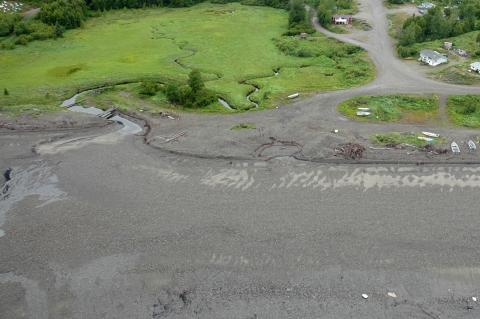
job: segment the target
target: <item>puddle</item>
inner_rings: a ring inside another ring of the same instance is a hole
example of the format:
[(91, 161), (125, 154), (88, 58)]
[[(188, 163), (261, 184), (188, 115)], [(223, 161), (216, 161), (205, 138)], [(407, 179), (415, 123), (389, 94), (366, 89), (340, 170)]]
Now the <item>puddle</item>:
[(229, 109), (232, 109), (228, 103), (224, 100), (220, 98), (218, 98), (218, 100), (221, 104)]

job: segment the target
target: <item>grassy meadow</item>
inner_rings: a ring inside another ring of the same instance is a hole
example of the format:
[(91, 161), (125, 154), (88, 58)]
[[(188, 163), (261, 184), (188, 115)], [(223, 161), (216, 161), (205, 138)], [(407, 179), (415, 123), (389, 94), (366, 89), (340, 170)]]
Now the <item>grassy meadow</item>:
[[(109, 90), (88, 100), (101, 106), (121, 102), (125, 108), (136, 109), (147, 102), (151, 105), (150, 109), (172, 108), (160, 91), (153, 97), (140, 96), (137, 83), (147, 79), (162, 83), (173, 81), (185, 84), (191, 69), (200, 69), (206, 86), (227, 102), (235, 109), (230, 111), (219, 103), (202, 112), (237, 112), (251, 109), (254, 105), (246, 99), (246, 95), (259, 88), (250, 98), (262, 109), (288, 103), (287, 95), (298, 92), (305, 93), (324, 90), (343, 89), (364, 84), (374, 79), (375, 71), (365, 52), (352, 50), (345, 45), (319, 34), (314, 35), (310, 41), (280, 36), (286, 31), (288, 22), (288, 11), (265, 7), (253, 7), (232, 3), (223, 5), (204, 3), (188, 8), (163, 8), (113, 11), (104, 13), (101, 17), (89, 19), (84, 28), (68, 31), (58, 40), (37, 41), (9, 50), (0, 51), (0, 89), (8, 88), (9, 95), (0, 94), (0, 115), (34, 114), (58, 111), (61, 100), (83, 90), (100, 86), (127, 84), (120, 89)], [(271, 39), (280, 39), (294, 47), (303, 45), (302, 54), (282, 51), (277, 42)], [(118, 97), (120, 91), (130, 93), (129, 98), (125, 95)], [(278, 70), (279, 74), (275, 76), (274, 70)], [(318, 53), (321, 46), (323, 53)]]
[(452, 95), (447, 99), (447, 103), (446, 107), (447, 115), (452, 124), (463, 127), (474, 128), (480, 128), (480, 95)]
[[(395, 95), (377, 96), (361, 96), (342, 102), (338, 107), (338, 111), (349, 118), (361, 121), (372, 122), (395, 122), (413, 124), (424, 124), (435, 125), (441, 122), (439, 113), (438, 98), (433, 95), (415, 95), (393, 94)], [(357, 116), (358, 108), (370, 108), (370, 116)]]
[(429, 144), (446, 144), (446, 136), (439, 136), (438, 138), (434, 138), (432, 143), (427, 142), (417, 137), (425, 137), (430, 138), (426, 136), (421, 132), (390, 132), (383, 134), (374, 134), (371, 138), (372, 142), (375, 142), (376, 144), (384, 146), (390, 144), (400, 144), (404, 143), (417, 146), (423, 146)]

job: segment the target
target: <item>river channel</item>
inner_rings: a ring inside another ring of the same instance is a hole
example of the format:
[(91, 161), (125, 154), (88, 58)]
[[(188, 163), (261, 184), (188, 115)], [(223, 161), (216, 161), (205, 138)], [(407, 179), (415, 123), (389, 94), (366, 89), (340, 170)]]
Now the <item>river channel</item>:
[[(85, 108), (80, 105), (75, 104), (76, 98), (81, 95), (86, 93), (90, 91), (86, 91), (74, 95), (73, 97), (62, 102), (61, 107), (66, 107), (72, 111), (86, 113), (96, 115), (102, 114), (104, 111), (100, 109), (93, 107)], [(108, 119), (110, 120), (115, 121), (124, 125), (124, 127), (115, 133), (122, 133), (135, 134), (141, 132), (142, 128), (138, 125), (133, 122), (126, 119), (120, 116), (116, 115)]]

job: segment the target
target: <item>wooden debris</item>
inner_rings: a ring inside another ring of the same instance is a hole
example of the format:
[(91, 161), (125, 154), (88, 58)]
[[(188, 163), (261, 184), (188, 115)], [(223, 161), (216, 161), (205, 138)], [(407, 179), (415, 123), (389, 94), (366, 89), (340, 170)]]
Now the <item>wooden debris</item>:
[(116, 107), (112, 107), (104, 112), (97, 115), (99, 117), (106, 119), (108, 119), (114, 116), (118, 113), (118, 109)]
[(179, 120), (180, 118), (181, 117), (173, 114), (160, 112), (159, 115), (159, 116), (163, 118), (167, 118), (173, 120)]
[(177, 140), (181, 137), (185, 135), (187, 132), (188, 131), (185, 131), (181, 132), (177, 134), (170, 138), (166, 138), (164, 142), (163, 143), (171, 142), (172, 141)]
[(357, 143), (354, 143), (350, 142), (345, 144), (338, 150), (336, 148), (335, 151), (336, 153), (342, 156), (346, 159), (358, 159), (362, 157), (365, 151), (365, 147)]

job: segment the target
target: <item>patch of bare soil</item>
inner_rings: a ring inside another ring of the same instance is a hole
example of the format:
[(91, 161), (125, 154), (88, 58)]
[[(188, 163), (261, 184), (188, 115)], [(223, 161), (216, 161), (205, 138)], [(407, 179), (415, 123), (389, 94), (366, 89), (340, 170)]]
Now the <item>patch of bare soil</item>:
[(73, 113), (61, 113), (45, 115), (38, 117), (24, 116), (8, 118), (6, 117), (0, 117), (0, 133), (25, 132), (59, 131), (64, 130), (74, 130), (108, 126), (114, 122), (105, 120), (98, 117), (87, 114)]

